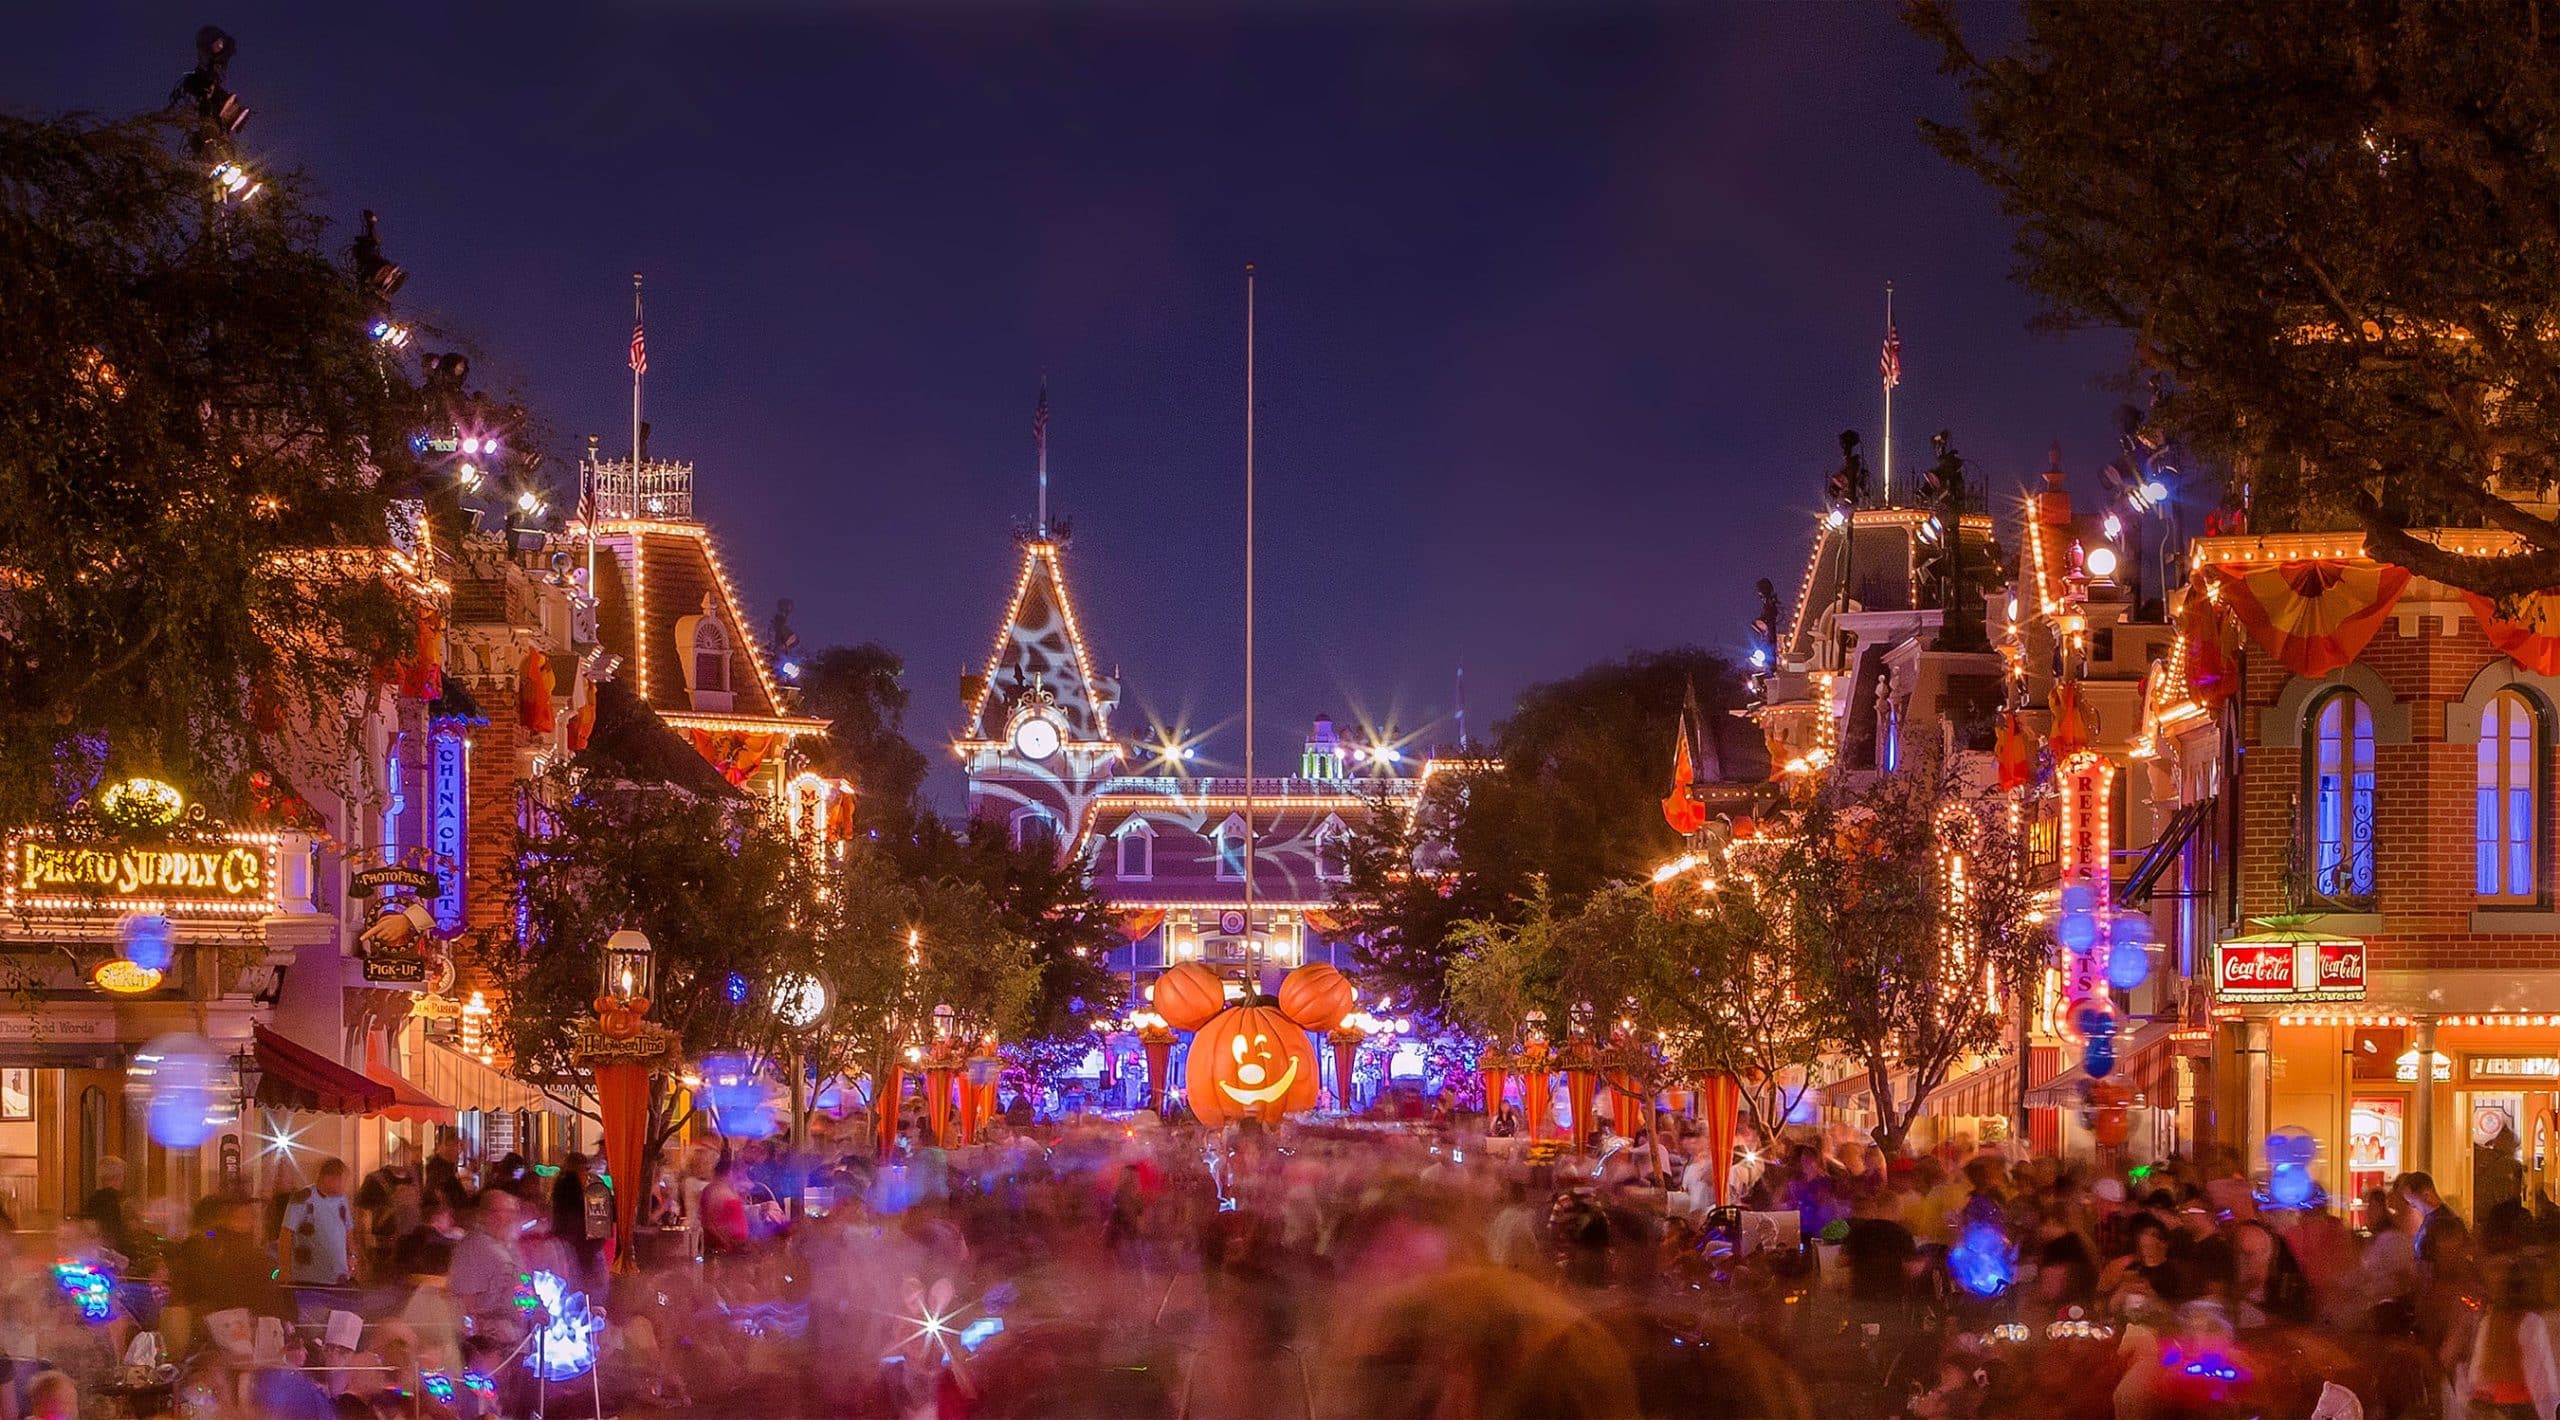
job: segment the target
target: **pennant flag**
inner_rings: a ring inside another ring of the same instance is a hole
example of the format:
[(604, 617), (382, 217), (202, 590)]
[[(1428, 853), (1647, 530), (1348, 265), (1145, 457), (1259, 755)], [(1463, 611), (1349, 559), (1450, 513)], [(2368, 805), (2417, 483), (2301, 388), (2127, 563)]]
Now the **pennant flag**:
[(1695, 773), (1690, 747), (1690, 730), (1689, 717), (1684, 709), (1676, 734), (1672, 792), (1662, 800), (1663, 813), (1670, 827), (1684, 836), (1695, 833), (1704, 825), (1707, 815), (1706, 808), (1693, 791)]
[(2207, 708), (2219, 708), (2238, 690), (2238, 666), (2232, 619), (2207, 590), (2201, 575), (2186, 596), (2180, 615), (2184, 679), (2188, 693)]

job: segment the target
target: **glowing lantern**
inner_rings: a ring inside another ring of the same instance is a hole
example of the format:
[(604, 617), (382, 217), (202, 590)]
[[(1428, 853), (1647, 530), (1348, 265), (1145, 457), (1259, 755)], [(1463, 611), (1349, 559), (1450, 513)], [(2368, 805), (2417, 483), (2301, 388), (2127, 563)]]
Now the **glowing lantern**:
[(1320, 1067), (1311, 1041), (1300, 1027), (1278, 1011), (1258, 1006), (1238, 1006), (1218, 1013), (1197, 1031), (1188, 1058), (1185, 1087), (1193, 1113), (1203, 1124), (1213, 1127), (1251, 1115), (1271, 1124), (1284, 1115), (1312, 1109), (1318, 1101)]
[(1181, 962), (1158, 975), (1152, 990), (1151, 1008), (1176, 1030), (1197, 1031), (1226, 1007), (1224, 984), (1213, 970), (1197, 962)]
[(1309, 1031), (1330, 1031), (1339, 1026), (1357, 1002), (1351, 982), (1332, 965), (1310, 962), (1291, 971), (1283, 980), (1278, 995), (1279, 1010)]

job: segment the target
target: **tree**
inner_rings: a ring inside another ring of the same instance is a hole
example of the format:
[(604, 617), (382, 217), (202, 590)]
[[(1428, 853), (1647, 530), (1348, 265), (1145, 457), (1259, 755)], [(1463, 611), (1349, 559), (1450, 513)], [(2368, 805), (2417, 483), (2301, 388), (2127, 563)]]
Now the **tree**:
[(1006, 1039), (1022, 1029), (1040, 979), (1031, 943), (1012, 929), (1001, 910), (976, 883), (957, 878), (916, 877), (882, 846), (857, 840), (825, 905), (812, 968), (827, 986), (832, 1008), (808, 1040), (809, 1058), (822, 1078), (835, 1073), (863, 1073), (884, 1082), (903, 1051), (931, 1039), (937, 1005), (950, 1005), (954, 1038), (973, 1043), (991, 1033)]
[(1880, 1118), (1875, 1137), (1888, 1151), (1898, 1150), (1929, 1096), (1967, 1056), (1995, 1048), (2002, 1038), (2004, 1001), (2045, 965), (2050, 944), (2003, 801), (1972, 791), (1952, 768), (1928, 762), (1857, 784), (1837, 776), (1807, 793), (1752, 869), (1772, 931), (1786, 946), (1815, 1034), (1865, 1068)]
[(1418, 1012), (1436, 1010), (1455, 944), (1450, 931), (1459, 921), (1519, 922), (1538, 883), (1563, 915), (1612, 882), (1639, 878), (1679, 851), (1682, 839), (1665, 824), (1659, 805), (1669, 783), (1673, 739), (1688, 690), (1695, 685), (1724, 778), (1757, 781), (1767, 775), (1766, 754), (1757, 733), (1720, 734), (1739, 684), (1733, 668), (1720, 657), (1695, 649), (1675, 649), (1598, 664), (1569, 679), (1532, 686), (1500, 728), (1485, 762), (1435, 775), (1412, 815), (1381, 806), (1346, 854), (1346, 880), (1338, 894), (1363, 972)]
[(1712, 868), (1713, 880), (1685, 874), (1648, 891), (1655, 915), (1677, 926), (1653, 956), (1644, 984), (1651, 1016), (1668, 1035), (1672, 1053), (1684, 1063), (1726, 1073), (1737, 1082), (1744, 1109), (1764, 1138), (1775, 1138), (1805, 1091), (1807, 1074), (1826, 1046), (1823, 1021), (1808, 998), (1783, 923), (1772, 911), (1784, 901), (1766, 892), (1758, 865), (1773, 853), (1785, 852), (1776, 841), (1753, 838), (1735, 843)]
[(253, 202), (218, 203), (203, 161), (182, 154), (161, 122), (0, 121), (0, 453), (0, 816), (14, 822), (60, 811), (107, 767), (160, 776), (217, 805), (230, 795), (247, 759), (251, 701), (323, 713), (414, 652), (419, 609), (386, 570), (395, 500), (415, 495), (420, 476), (408, 442), (425, 417), (421, 394), (368, 332), (371, 296), (321, 249), (323, 226), (291, 177), (271, 178)]
[(1563, 988), (1564, 962), (1557, 938), (1558, 924), (1553, 897), (1540, 885), (1535, 885), (1516, 913), (1496, 918), (1469, 918), (1453, 923), (1447, 935), (1450, 946), (1445, 981), (1445, 1011), (1454, 1022), (1483, 1041), (1505, 1046), (1522, 1039), (1533, 1011), (1561, 1027), (1566, 1018)]
[(850, 777), (856, 786), (856, 824), (863, 829), (901, 840), (914, 834), (926, 812), (920, 797), (927, 770), (927, 758), (903, 736), (903, 720), (911, 697), (903, 682), (903, 658), (878, 642), (828, 647), (802, 659), (799, 681), (801, 709), (829, 721), (823, 750), (828, 769)]
[[(518, 935), (492, 944), (480, 955), (503, 990), (495, 1024), (518, 1076), (530, 1080), (574, 1080), (572, 1057), (578, 1026), (593, 1015), (603, 944), (616, 929), (637, 929), (654, 947), (656, 986), (650, 1020), (673, 1031), (686, 1059), (729, 1048), (772, 1054), (778, 1030), (770, 1008), (770, 985), (784, 971), (805, 970), (820, 946), (815, 877), (804, 854), (757, 808), (741, 800), (712, 798), (665, 786), (606, 783), (573, 771), (556, 771), (528, 789), (545, 810), (521, 837), (502, 875), (517, 904)], [(683, 1121), (671, 1073), (655, 1078), (644, 1157), (653, 1158)]]
[[(2305, 8), (2288, 0), (2173, 0), (2137, 5), (2026, 5), (2024, 41), (2011, 53), (1984, 58), (1967, 45), (1945, 0), (1923, 0), (1910, 11), (1962, 86), (1965, 120), (1922, 125), (1940, 149), (1987, 180), (2018, 223), (2019, 278), (2041, 298), (2048, 327), (2117, 327), (2133, 334), (2132, 385), (2151, 389), (2153, 426), (2244, 475), (2259, 525), (2361, 526), (2372, 554), (2459, 587), (2502, 598), (2560, 585), (2560, 521), (2510, 499), (2551, 490), (2560, 477), (2560, 170), (2560, 56), (2531, 0), (2427, 0)], [(2521, 539), (2518, 555), (2480, 557), (2445, 550), (2412, 530), (2441, 525), (2497, 527)]]

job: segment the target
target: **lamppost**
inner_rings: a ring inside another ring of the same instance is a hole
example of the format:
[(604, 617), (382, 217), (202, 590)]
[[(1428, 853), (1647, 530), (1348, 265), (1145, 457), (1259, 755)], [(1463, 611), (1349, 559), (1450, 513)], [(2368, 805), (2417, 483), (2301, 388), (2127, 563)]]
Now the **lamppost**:
[(791, 1147), (795, 1153), (805, 1153), (808, 1145), (807, 1130), (806, 1033), (818, 1023), (829, 1005), (825, 985), (814, 976), (803, 973), (791, 973), (775, 978), (771, 1006), (776, 1022), (782, 1026), (789, 1044), (788, 1077), (791, 1118)]
[(616, 1256), (629, 1266), (650, 1113), (652, 1072), (676, 1058), (675, 1033), (646, 1020), (654, 990), (654, 949), (645, 935), (627, 927), (612, 934), (602, 949), (595, 1022), (580, 1026), (572, 1052), (572, 1063), (595, 1073), (605, 1157), (614, 1182)]
[(1598, 1060), (1591, 1036), (1592, 1005), (1586, 1001), (1576, 1003), (1569, 1011), (1569, 1035), (1562, 1062), (1567, 1077), (1573, 1132), (1572, 1148), (1577, 1154), (1586, 1148), (1589, 1136)]

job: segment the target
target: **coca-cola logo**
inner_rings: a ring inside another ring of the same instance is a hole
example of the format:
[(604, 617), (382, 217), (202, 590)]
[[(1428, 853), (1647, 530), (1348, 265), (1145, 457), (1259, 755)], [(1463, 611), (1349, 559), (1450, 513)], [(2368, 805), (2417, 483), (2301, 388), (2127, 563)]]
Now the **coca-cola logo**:
[(2347, 986), (2362, 987), (2365, 982), (2365, 961), (2363, 947), (2361, 943), (2349, 945), (2325, 945), (2321, 948), (2318, 966), (2320, 983), (2324, 986)]
[(2221, 957), (2223, 983), (2227, 985), (2289, 988), (2294, 984), (2294, 954), (2288, 947), (2238, 950), (2226, 950)]

